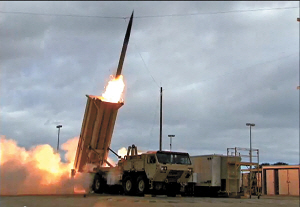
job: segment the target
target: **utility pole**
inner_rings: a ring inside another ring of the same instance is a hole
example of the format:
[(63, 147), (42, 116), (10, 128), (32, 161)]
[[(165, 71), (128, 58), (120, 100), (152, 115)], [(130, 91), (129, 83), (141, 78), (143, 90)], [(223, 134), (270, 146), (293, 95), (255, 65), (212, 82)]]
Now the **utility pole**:
[[(297, 21), (300, 22), (300, 18), (298, 16)], [(300, 86), (297, 86), (297, 90), (300, 90)]]
[(162, 87), (160, 87), (160, 139), (159, 146), (159, 150), (162, 151)]

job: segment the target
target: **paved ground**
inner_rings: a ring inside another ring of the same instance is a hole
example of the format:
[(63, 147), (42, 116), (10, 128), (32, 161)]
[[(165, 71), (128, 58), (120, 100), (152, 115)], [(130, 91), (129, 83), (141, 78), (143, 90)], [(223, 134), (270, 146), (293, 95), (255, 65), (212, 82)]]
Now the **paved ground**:
[(259, 199), (255, 198), (249, 199), (223, 198), (179, 197), (168, 197), (164, 196), (150, 197), (138, 197), (106, 195), (91, 194), (84, 197), (81, 195), (57, 196), (0, 196), (0, 206), (3, 207), (75, 207), (138, 207), (156, 207), (160, 206), (167, 207), (177, 207), (181, 206), (188, 207), (194, 207), (198, 206), (205, 207), (235, 207), (239, 206), (244, 207), (277, 207), (282, 206), (295, 207), (299, 207), (299, 197), (268, 196), (263, 196)]

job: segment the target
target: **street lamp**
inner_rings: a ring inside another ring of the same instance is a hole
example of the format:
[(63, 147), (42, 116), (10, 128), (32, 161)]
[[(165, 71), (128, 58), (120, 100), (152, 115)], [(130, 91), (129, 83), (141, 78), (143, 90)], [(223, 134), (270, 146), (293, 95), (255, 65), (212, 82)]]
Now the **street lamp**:
[(251, 180), (252, 172), (252, 149), (251, 134), (251, 127), (253, 127), (256, 125), (253, 123), (246, 123), (246, 126), (250, 126), (250, 168), (249, 179), (250, 195), (249, 195), (251, 199), (252, 184), (252, 181), (251, 183), (252, 179)]
[(174, 139), (175, 135), (168, 135), (168, 136), (170, 139), (170, 150), (171, 152), (172, 142), (173, 141), (171, 141), (173, 137)]
[(59, 150), (59, 140), (60, 128), (62, 128), (62, 125), (57, 125), (56, 128), (58, 128), (58, 138), (57, 149), (57, 153)]

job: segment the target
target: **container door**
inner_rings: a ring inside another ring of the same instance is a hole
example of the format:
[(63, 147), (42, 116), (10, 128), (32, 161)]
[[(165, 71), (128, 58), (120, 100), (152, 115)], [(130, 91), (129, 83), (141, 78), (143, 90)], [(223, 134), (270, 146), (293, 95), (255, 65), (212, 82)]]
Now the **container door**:
[(284, 169), (280, 169), (278, 173), (279, 175), (279, 195), (287, 195), (289, 194), (288, 177), (288, 170)]
[(288, 172), (288, 179), (289, 191), (289, 195), (299, 195), (299, 170), (297, 169), (289, 169)]
[(273, 195), (275, 194), (274, 187), (274, 170), (266, 170), (267, 187), (267, 195)]

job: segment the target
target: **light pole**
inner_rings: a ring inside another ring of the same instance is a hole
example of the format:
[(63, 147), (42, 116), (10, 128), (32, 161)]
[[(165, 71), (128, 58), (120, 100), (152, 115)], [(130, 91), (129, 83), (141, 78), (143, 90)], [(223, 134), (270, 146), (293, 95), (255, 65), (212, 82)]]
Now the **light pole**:
[(58, 128), (58, 138), (57, 149), (57, 153), (59, 150), (59, 140), (60, 128), (62, 128), (62, 125), (57, 125), (56, 128)]
[(252, 176), (251, 178), (252, 174), (252, 149), (251, 134), (251, 127), (253, 127), (256, 125), (253, 123), (246, 123), (246, 126), (250, 126), (250, 170), (249, 177), (249, 181), (250, 195), (249, 195), (251, 199), (252, 184), (252, 178), (251, 180)]
[(170, 150), (171, 152), (172, 145), (172, 141), (171, 141), (173, 137), (174, 139), (175, 135), (168, 135), (168, 136), (170, 139)]

